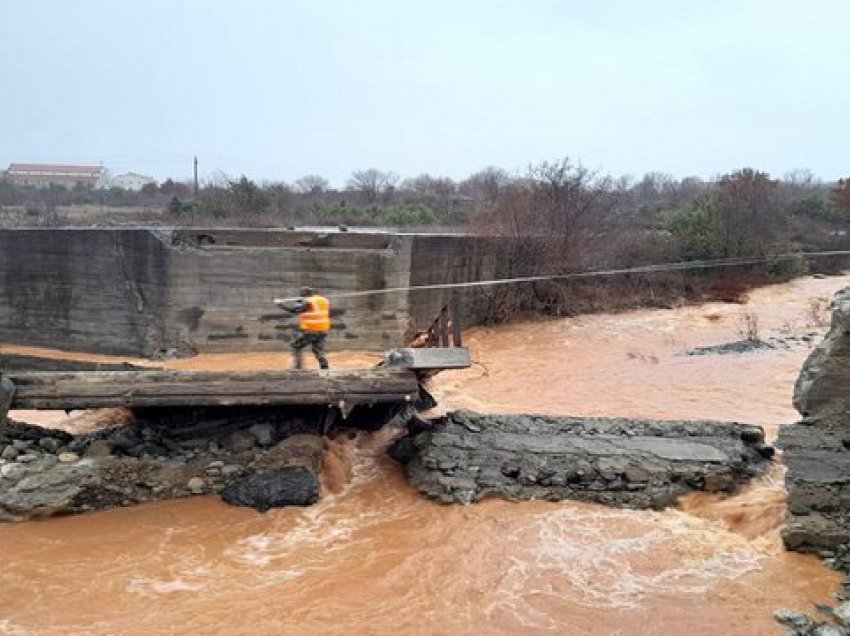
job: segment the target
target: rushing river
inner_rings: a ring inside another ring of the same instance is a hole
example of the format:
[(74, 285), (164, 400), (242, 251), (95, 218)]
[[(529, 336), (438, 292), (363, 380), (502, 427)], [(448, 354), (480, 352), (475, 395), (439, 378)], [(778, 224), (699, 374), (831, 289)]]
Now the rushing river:
[[(691, 496), (676, 511), (623, 511), (590, 504), (488, 501), (470, 506), (443, 506), (424, 500), (406, 485), (401, 470), (384, 456), (387, 434), (336, 439), (327, 453), (323, 478), (328, 492), (316, 507), (257, 513), (227, 506), (211, 497), (0, 527), (0, 634), (689, 634), (781, 634), (771, 612), (782, 605), (807, 610), (836, 591), (840, 578), (813, 558), (784, 552), (779, 538), (784, 502), (781, 466), (733, 498)], [(794, 380), (812, 345), (792, 339), (788, 348), (729, 355), (683, 356), (685, 349), (737, 340), (757, 320), (759, 336), (783, 338), (824, 330), (825, 303), (850, 277), (804, 280), (754, 291), (747, 305), (718, 304), (541, 321), (470, 332), (467, 337), (477, 363), (469, 370), (438, 375), (432, 386), (445, 408), (563, 414), (735, 420), (763, 424), (772, 438), (778, 425), (797, 418), (790, 403)], [(285, 357), (255, 354), (243, 356), (202, 356), (175, 366), (259, 368), (288, 363)], [(91, 418), (58, 414), (40, 418), (65, 427), (91, 426)], [(334, 364), (355, 364), (368, 358), (348, 355), (331, 359)]]

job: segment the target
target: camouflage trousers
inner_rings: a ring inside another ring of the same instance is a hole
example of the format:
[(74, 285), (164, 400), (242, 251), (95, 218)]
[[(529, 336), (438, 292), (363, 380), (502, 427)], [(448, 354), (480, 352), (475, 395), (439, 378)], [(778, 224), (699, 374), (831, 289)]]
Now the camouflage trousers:
[(303, 364), (302, 355), (303, 349), (310, 345), (312, 351), (319, 363), (321, 369), (325, 369), (329, 368), (328, 361), (325, 352), (325, 342), (327, 335), (326, 333), (303, 332), (299, 330), (296, 333), (296, 337), (291, 345), (294, 355), (295, 369), (301, 369)]

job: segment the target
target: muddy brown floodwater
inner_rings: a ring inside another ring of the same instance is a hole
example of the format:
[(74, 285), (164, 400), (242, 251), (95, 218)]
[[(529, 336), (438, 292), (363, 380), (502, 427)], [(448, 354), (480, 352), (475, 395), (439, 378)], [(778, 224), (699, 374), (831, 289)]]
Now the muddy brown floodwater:
[[(0, 527), (0, 634), (584, 634), (781, 634), (771, 612), (782, 605), (808, 610), (837, 589), (840, 577), (809, 557), (784, 552), (779, 537), (784, 501), (781, 466), (734, 498), (689, 497), (677, 511), (627, 511), (576, 503), (486, 501), (472, 506), (442, 506), (422, 499), (406, 485), (401, 470), (383, 455), (388, 433), (335, 440), (327, 454), (325, 498), (313, 508), (275, 510), (264, 515), (228, 507), (211, 497)], [(581, 415), (724, 419), (763, 424), (773, 436), (779, 424), (797, 419), (790, 403), (794, 380), (812, 345), (792, 340), (790, 348), (731, 355), (682, 356), (685, 349), (737, 340), (756, 316), (761, 337), (786, 337), (824, 330), (825, 303), (850, 277), (810, 278), (753, 292), (747, 305), (720, 304), (543, 321), (472, 331), (467, 335), (477, 364), (470, 370), (439, 375), (433, 386), (446, 408)], [(207, 356), (174, 366), (263, 368), (280, 364), (280, 356), (253, 354), (245, 356)], [(335, 363), (355, 364), (367, 358), (342, 356)], [(73, 427), (73, 418), (60, 415), (53, 422)]]

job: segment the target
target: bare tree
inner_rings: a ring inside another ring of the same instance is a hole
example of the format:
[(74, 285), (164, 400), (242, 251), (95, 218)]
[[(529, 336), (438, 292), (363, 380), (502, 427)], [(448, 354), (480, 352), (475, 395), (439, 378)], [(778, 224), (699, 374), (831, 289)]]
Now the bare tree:
[[(565, 159), (552, 162), (544, 162), (530, 166), (526, 177), (513, 179), (510, 183), (499, 185), (498, 195), (492, 204), (482, 202), (473, 221), (473, 232), (481, 238), (475, 258), (478, 263), (495, 259), (494, 277), (503, 278), (533, 275), (566, 273), (616, 255), (610, 254), (608, 249), (614, 238), (611, 231), (610, 220), (620, 191), (609, 177), (601, 177), (583, 167)], [(534, 308), (554, 314), (570, 303), (567, 286), (554, 282), (540, 282), (527, 285), (502, 286), (481, 291), (478, 295), (488, 319), (499, 321), (525, 310)]]
[(795, 169), (785, 173), (783, 176), (783, 182), (789, 185), (805, 190), (815, 188), (820, 185), (820, 181), (812, 171), (808, 169)]
[(328, 180), (319, 175), (305, 175), (294, 182), (294, 186), (299, 192), (303, 194), (318, 195), (323, 193), (328, 190), (329, 184)]
[(543, 162), (529, 167), (528, 181), (532, 190), (532, 204), (536, 212), (536, 232), (542, 232), (554, 239), (551, 244), (561, 253), (560, 261), (564, 267), (570, 267), (581, 261), (589, 251), (595, 237), (604, 231), (617, 198), (610, 177), (601, 177), (579, 164), (572, 164), (568, 158), (553, 162)]
[(423, 203), (444, 213), (450, 212), (457, 194), (457, 186), (452, 179), (445, 177), (433, 177), (425, 173), (414, 178), (407, 179), (401, 184), (400, 188), (407, 196), (412, 198), (418, 203)]
[(718, 182), (718, 189), (716, 205), (724, 235), (724, 256), (738, 256), (763, 253), (781, 220), (775, 213), (778, 182), (770, 178), (769, 174), (749, 168), (745, 168), (733, 173), (722, 176)]
[(373, 168), (364, 170), (360, 170), (353, 172), (347, 184), (350, 189), (359, 193), (370, 204), (375, 204), (381, 196), (386, 194), (392, 191), (399, 178), (394, 172), (383, 172)]
[(482, 204), (491, 205), (495, 203), (503, 189), (509, 185), (513, 180), (511, 177), (504, 169), (492, 166), (489, 166), (474, 174), (460, 184), (459, 190), (465, 194), (472, 197), (477, 203)]
[(831, 189), (831, 199), (834, 205), (844, 214), (850, 217), (850, 178), (846, 179), (839, 179), (835, 186)]

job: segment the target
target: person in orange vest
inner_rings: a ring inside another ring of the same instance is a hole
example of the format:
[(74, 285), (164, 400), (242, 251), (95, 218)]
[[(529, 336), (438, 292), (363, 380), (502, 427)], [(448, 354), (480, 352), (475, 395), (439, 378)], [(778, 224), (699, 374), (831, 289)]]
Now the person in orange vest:
[(291, 346), (293, 351), (295, 368), (302, 369), (302, 351), (309, 345), (319, 364), (321, 369), (328, 369), (329, 365), (325, 352), (325, 340), (331, 327), (330, 314), (330, 304), (327, 298), (320, 295), (311, 286), (304, 286), (299, 290), (300, 297), (291, 302), (279, 303), (283, 309), (298, 316), (298, 328), (296, 336)]

